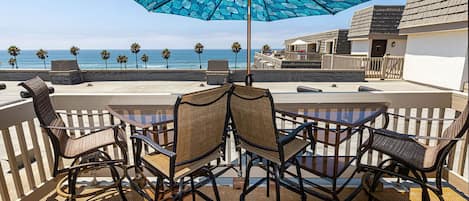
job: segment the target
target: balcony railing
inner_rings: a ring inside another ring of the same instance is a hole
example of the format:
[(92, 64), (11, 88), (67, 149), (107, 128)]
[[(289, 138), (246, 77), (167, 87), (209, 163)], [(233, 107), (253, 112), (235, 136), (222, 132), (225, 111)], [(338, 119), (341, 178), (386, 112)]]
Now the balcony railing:
[(318, 60), (306, 60), (288, 59), (291, 57), (286, 57), (287, 54), (282, 52), (280, 57), (275, 56), (267, 55), (260, 53), (255, 53), (255, 58), (254, 62), (255, 64), (255, 68), (260, 69), (270, 69), (291, 68), (310, 68), (308, 69), (315, 68), (320, 68), (320, 56)]
[(395, 79), (402, 79), (404, 61), (404, 57), (396, 56), (372, 57), (361, 56), (343, 55), (326, 54), (322, 55), (322, 59), (321, 68), (324, 69), (365, 69), (365, 78)]
[[(0, 139), (0, 159), (8, 159), (0, 161), (0, 200), (36, 200), (43, 197), (53, 191), (58, 180), (51, 177), (52, 153), (51, 145), (48, 138), (41, 130), (35, 117), (31, 100), (25, 100), (20, 102), (6, 106), (0, 108), (0, 129), (2, 137)], [(391, 112), (420, 117), (432, 117), (447, 118), (454, 117), (464, 106), (467, 100), (467, 95), (461, 93), (443, 92), (376, 92), (372, 93), (336, 93), (302, 94), (282, 93), (274, 94), (275, 104), (305, 108), (313, 108), (316, 103), (352, 103), (375, 102), (390, 102), (389, 108)], [(108, 105), (158, 105), (165, 106), (174, 104), (177, 95), (167, 94), (56, 94), (51, 97), (57, 110), (75, 113), (75, 115), (63, 116), (66, 123), (82, 127), (108, 125), (112, 122), (112, 116), (98, 115)], [(467, 195), (469, 194), (469, 182), (468, 145), (469, 141), (467, 136), (464, 141), (460, 141), (449, 156), (444, 176), (450, 184)], [(436, 121), (405, 121), (401, 119), (393, 119), (390, 123), (389, 129), (401, 132), (426, 136), (439, 136), (448, 123)], [(356, 134), (340, 148), (340, 153), (349, 154), (355, 154), (354, 148), (359, 144)], [(386, 158), (381, 153), (373, 152), (365, 157), (362, 163), (375, 164)], [(232, 141), (227, 144), (227, 149), (231, 151), (225, 163), (230, 163), (237, 160)], [(328, 147), (318, 145), (316, 153), (328, 156)], [(385, 118), (379, 117), (369, 126), (380, 127)], [(112, 146), (104, 150), (119, 158), (118, 153)], [(266, 173), (259, 174), (253, 173), (255, 177), (264, 177)], [(70, 135), (80, 136), (80, 131), (70, 133)], [(61, 165), (67, 166), (70, 161), (62, 161)], [(279, 126), (289, 126), (279, 121)], [(431, 142), (421, 141), (430, 145)], [(309, 178), (313, 175), (304, 175)], [(369, 135), (365, 132), (365, 138)]]

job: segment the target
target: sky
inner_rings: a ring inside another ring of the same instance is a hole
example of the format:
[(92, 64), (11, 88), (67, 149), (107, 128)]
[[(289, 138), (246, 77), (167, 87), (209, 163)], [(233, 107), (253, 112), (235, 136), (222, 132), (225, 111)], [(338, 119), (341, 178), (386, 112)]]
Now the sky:
[[(69, 49), (73, 44), (83, 49), (128, 49), (131, 43), (138, 42), (145, 49), (192, 49), (195, 43), (200, 42), (208, 49), (221, 49), (230, 48), (233, 41), (239, 41), (245, 48), (246, 40), (246, 21), (205, 21), (182, 16), (152, 13), (148, 12), (133, 0), (80, 0), (76, 1), (64, 0), (45, 0), (23, 1), (0, 0), (0, 48), (6, 49), (11, 45), (16, 45), (24, 50), (43, 48), (47, 50), (58, 49)], [(268, 44), (274, 48), (282, 48), (284, 39), (341, 28), (349, 28), (351, 19), (355, 11), (372, 5), (404, 5), (406, 0), (372, 0), (372, 1), (356, 6), (332, 16), (315, 16), (289, 19), (271, 22), (252, 22), (252, 48), (260, 48), (264, 44)]]

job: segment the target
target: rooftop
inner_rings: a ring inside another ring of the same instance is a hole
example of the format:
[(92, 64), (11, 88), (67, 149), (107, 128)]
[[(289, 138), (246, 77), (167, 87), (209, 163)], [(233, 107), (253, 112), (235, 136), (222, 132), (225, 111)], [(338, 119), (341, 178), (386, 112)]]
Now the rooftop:
[(439, 27), (442, 29), (467, 28), (468, 14), (468, 0), (407, 0), (407, 1), (403, 15), (399, 25), (399, 29), (403, 32), (403, 29), (415, 28), (420, 27), (442, 25), (447, 25), (444, 27)]
[(381, 5), (376, 5), (355, 12), (354, 16), (352, 18), (351, 27), (348, 36), (350, 38), (368, 38), (374, 35), (384, 35), (397, 37), (399, 32), (397, 28), (401, 19), (404, 6), (398, 5), (383, 6)]
[[(183, 94), (209, 88), (216, 87), (208, 85), (200, 87), (201, 82), (187, 81), (107, 81), (103, 82), (90, 82), (74, 85), (53, 85), (49, 82), (48, 85), (53, 86), (56, 93), (104, 93), (108, 94), (117, 93), (151, 93), (174, 94)], [(269, 88), (272, 93), (296, 93), (296, 86), (307, 86), (321, 89), (325, 92), (356, 92), (359, 86), (366, 86), (385, 91), (441, 91), (436, 88), (413, 83), (402, 80), (370, 80), (367, 82), (257, 82), (253, 85), (263, 88)], [(0, 106), (10, 103), (21, 101), (20, 92), (24, 88), (17, 86), (18, 82), (14, 81), (6, 81), (7, 89), (0, 91)], [(338, 87), (331, 87), (334, 83)]]

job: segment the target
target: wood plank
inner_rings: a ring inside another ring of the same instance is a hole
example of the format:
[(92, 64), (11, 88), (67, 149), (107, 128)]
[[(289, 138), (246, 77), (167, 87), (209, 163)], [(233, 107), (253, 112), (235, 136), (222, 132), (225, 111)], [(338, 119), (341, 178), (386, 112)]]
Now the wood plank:
[[(77, 110), (77, 115), (78, 127), (84, 127), (84, 121), (83, 114), (82, 110)], [(79, 130), (80, 136), (85, 134), (85, 131), (83, 130)]]
[(42, 135), (44, 147), (46, 152), (46, 156), (48, 164), (50, 174), (52, 175), (53, 174), (54, 160), (51, 149), (51, 145), (50, 142), (49, 137), (46, 130), (43, 128), (41, 128)]
[(25, 138), (22, 124), (18, 124), (20, 125), (15, 125), (15, 128), (18, 139), (19, 144), (22, 158), (28, 182), (30, 189), (34, 189), (35, 187), (35, 181), (31, 165), (31, 161), (29, 156), (28, 149)]
[(18, 164), (17, 164), (13, 145), (11, 139), (10, 131), (8, 129), (4, 129), (3, 131), (2, 129), (2, 135), (5, 146), (6, 152), (11, 173), (14, 183), (13, 181), (16, 191), (17, 197), (21, 197), (24, 196), (24, 191), (21, 178), (19, 174)]
[(29, 120), (31, 121), (28, 121), (29, 132), (31, 137), (33, 148), (33, 150), (36, 161), (41, 182), (45, 182), (46, 181), (45, 170), (43, 160), (41, 153), (41, 149), (39, 145), (38, 138), (35, 125), (34, 124), (33, 120)]
[[(59, 199), (60, 200), (66, 200), (63, 198), (58, 196), (55, 192), (55, 190), (56, 186), (61, 179), (65, 176), (65, 174), (61, 174), (56, 177), (52, 178), (41, 185), (33, 191), (22, 198), (21, 201), (30, 201), (45, 200), (44, 198), (46, 198), (49, 194), (53, 192)], [(46, 199), (46, 200), (50, 200), (51, 199)], [(51, 200), (55, 200), (57, 199), (53, 199)]]
[[(427, 128), (426, 129), (426, 136), (431, 136), (432, 126), (433, 121), (431, 120), (427, 120), (429, 121), (426, 121)], [(427, 115), (428, 118), (433, 118), (434, 110), (434, 108), (428, 108)], [(425, 142), (426, 145), (429, 145), (430, 140), (428, 139), (426, 139)]]
[[(421, 120), (417, 119), (416, 122), (415, 134), (418, 136), (420, 136), (421, 122)], [(422, 108), (417, 108), (416, 115), (417, 118), (421, 118), (422, 116)]]
[(451, 170), (447, 168), (443, 168), (443, 178), (447, 180), (447, 182), (460, 191), (466, 195), (469, 196), (469, 181), (465, 178)]
[(466, 161), (468, 158), (467, 156), (469, 149), (468, 150), (469, 139), (467, 131), (466, 130), (465, 139), (461, 145), (461, 151), (459, 157), (458, 165), (458, 169), (457, 173), (460, 175), (464, 175), (465, 169), (465, 168), (469, 168), (469, 167), (466, 167)]
[(1, 200), (5, 201), (9, 201), (10, 199), (9, 190), (8, 192), (7, 184), (5, 180), (4, 170), (3, 169), (1, 161), (0, 164), (0, 196)]
[[(74, 123), (73, 119), (72, 110), (66, 110), (67, 114), (66, 117), (67, 115), (67, 125), (70, 127), (74, 127)], [(75, 130), (69, 130), (69, 132), (68, 130), (69, 134), (72, 138), (76, 137)]]

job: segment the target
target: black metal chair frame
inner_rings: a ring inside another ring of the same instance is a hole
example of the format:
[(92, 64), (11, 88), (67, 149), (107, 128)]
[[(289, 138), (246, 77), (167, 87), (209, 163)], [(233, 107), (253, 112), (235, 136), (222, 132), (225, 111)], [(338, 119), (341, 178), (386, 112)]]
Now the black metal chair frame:
[[(243, 190), (240, 196), (240, 200), (244, 201), (247, 194), (248, 194), (264, 182), (267, 182), (266, 194), (269, 198), (270, 187), (269, 182), (272, 179), (275, 183), (277, 201), (280, 201), (280, 185), (292, 191), (301, 195), (301, 200), (306, 200), (306, 196), (303, 184), (303, 177), (302, 179), (299, 163), (295, 156), (306, 150), (300, 150), (292, 157), (285, 160), (283, 146), (295, 139), (302, 130), (307, 129), (307, 132), (310, 139), (312, 138), (312, 130), (313, 122), (306, 122), (290, 132), (286, 135), (279, 134), (275, 120), (277, 119), (273, 99), (269, 91), (258, 97), (250, 98), (244, 97), (233, 92), (232, 95), (245, 100), (255, 100), (266, 97), (270, 100), (272, 111), (272, 118), (278, 145), (277, 150), (262, 146), (252, 143), (237, 134), (236, 124), (234, 120), (232, 125), (235, 138), (235, 142), (237, 146), (240, 146), (240, 141), (259, 149), (269, 151), (278, 151), (279, 153), (281, 164), (280, 166), (275, 163), (256, 155), (246, 150), (250, 158), (247, 162), (246, 172)], [(260, 167), (266, 171), (266, 177), (259, 180), (251, 186), (249, 179), (251, 169), (255, 160), (266, 161), (266, 164)], [(285, 170), (292, 164), (296, 165), (296, 172), (298, 179), (298, 183), (296, 184), (284, 177)], [(274, 178), (269, 175), (273, 174)], [(274, 169), (272, 172), (270, 168)]]
[[(187, 193), (191, 193), (194, 201), (195, 199), (195, 193), (205, 200), (213, 200), (208, 196), (197, 189), (211, 181), (212, 187), (217, 201), (221, 200), (220, 198), (216, 183), (216, 177), (228, 170), (227, 168), (216, 175), (212, 173), (213, 168), (208, 164), (200, 169), (187, 176), (191, 178), (189, 181), (185, 181), (183, 176), (179, 181), (174, 181), (175, 167), (177, 166), (191, 163), (210, 155), (219, 148), (222, 150), (222, 156), (224, 156), (226, 140), (228, 128), (229, 112), (227, 112), (225, 122), (224, 132), (222, 136), (222, 143), (217, 148), (194, 159), (177, 163), (175, 162), (176, 158), (177, 130), (177, 123), (179, 106), (183, 104), (188, 104), (197, 107), (201, 107), (210, 105), (216, 102), (225, 96), (228, 96), (228, 100), (227, 107), (229, 108), (231, 92), (232, 88), (230, 89), (211, 102), (200, 104), (182, 101), (181, 95), (177, 98), (174, 109), (174, 121), (170, 121), (174, 123), (174, 140), (172, 144), (172, 151), (171, 151), (156, 143), (152, 139), (147, 136), (139, 134), (130, 136), (133, 146), (135, 166), (136, 171), (143, 172), (142, 162), (144, 167), (157, 177), (155, 188), (155, 197), (151, 198), (143, 189), (143, 188), (131, 180), (132, 188), (136, 190), (141, 195), (150, 200), (157, 200), (163, 196), (168, 191), (164, 191), (164, 187), (165, 183), (164, 179), (168, 180), (167, 184), (171, 190), (173, 187), (178, 186), (178, 192), (176, 195), (172, 190), (171, 192), (173, 200), (182, 200)], [(166, 177), (166, 175), (141, 158), (142, 148), (143, 144), (148, 145), (156, 151), (170, 158), (170, 175)], [(203, 180), (197, 183), (194, 182), (194, 178), (206, 175), (210, 180)], [(185, 191), (183, 186), (190, 182), (191, 187), (189, 191)], [(160, 187), (163, 191), (160, 196)]]
[[(429, 189), (436, 194), (440, 201), (444, 201), (442, 187), (442, 171), (444, 167), (447, 156), (455, 146), (457, 142), (464, 138), (455, 138), (447, 139), (439, 137), (418, 136), (395, 133), (387, 133), (385, 129), (386, 129), (389, 123), (389, 116), (394, 116), (394, 118), (402, 117), (406, 119), (423, 120), (452, 121), (456, 119), (423, 118), (411, 117), (390, 113), (385, 113), (385, 123), (382, 129), (367, 128), (370, 130), (370, 137), (367, 143), (361, 146), (358, 153), (358, 167), (359, 171), (365, 171), (373, 174), (372, 184), (369, 187), (369, 191), (366, 191), (369, 196), (369, 200), (378, 199), (373, 194), (379, 183), (379, 179), (385, 174), (413, 182), (421, 186), (422, 190), (422, 201), (430, 201), (429, 193), (428, 189)], [(374, 135), (383, 135), (401, 140), (427, 139), (440, 140), (450, 140), (450, 142), (438, 153), (436, 161), (432, 166), (428, 168), (420, 169), (411, 164), (407, 161), (401, 160), (397, 158), (390, 158), (382, 161), (376, 166), (366, 165), (360, 163), (362, 155), (366, 152), (372, 150), (371, 145), (372, 144)], [(432, 172), (436, 170), (436, 179), (435, 186), (428, 183), (426, 173)], [(461, 137), (469, 128), (469, 123), (467, 119), (463, 127), (460, 132)]]
[[(127, 165), (128, 161), (127, 150), (127, 144), (119, 143), (118, 134), (118, 129), (120, 129), (120, 125), (115, 125), (99, 127), (65, 127), (45, 125), (43, 119), (38, 118), (42, 130), (46, 132), (52, 144), (54, 159), (52, 173), (53, 178), (67, 172), (67, 176), (62, 179), (58, 184), (57, 189), (59, 194), (72, 200), (82, 197), (87, 197), (107, 190), (115, 185), (106, 187), (96, 191), (77, 195), (76, 188), (76, 183), (80, 172), (84, 170), (105, 168), (109, 168), (114, 182), (118, 189), (119, 194), (122, 200), (127, 200), (124, 194), (121, 182), (124, 176), (120, 177), (116, 167), (124, 168), (123, 166)], [(81, 153), (75, 157), (68, 157), (62, 154), (60, 150), (60, 143), (56, 136), (52, 133), (51, 129), (64, 130), (66, 131), (75, 130), (93, 130), (93, 131), (82, 135), (82, 137), (96, 133), (108, 129), (113, 129), (114, 135), (115, 143), (110, 143), (89, 151)], [(98, 149), (115, 144), (120, 148), (123, 159), (112, 159), (109, 154)], [(73, 161), (69, 167), (59, 169), (60, 158), (73, 159)], [(59, 191), (59, 186), (66, 180), (68, 180), (68, 193), (62, 192)], [(36, 106), (37, 103), (35, 99), (37, 97), (33, 94), (30, 94), (33, 99), (34, 109), (36, 114), (41, 113)], [(63, 121), (61, 115), (80, 115), (75, 113), (55, 112), (58, 117)], [(33, 90), (23, 82), (18, 85), (25, 88), (29, 91)], [(99, 113), (102, 115), (110, 113)]]

